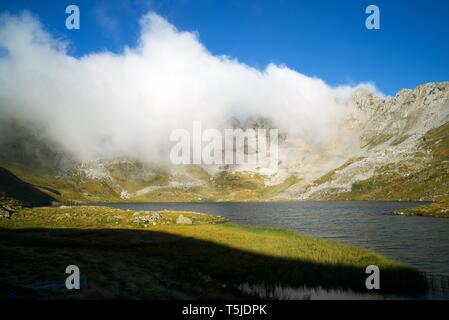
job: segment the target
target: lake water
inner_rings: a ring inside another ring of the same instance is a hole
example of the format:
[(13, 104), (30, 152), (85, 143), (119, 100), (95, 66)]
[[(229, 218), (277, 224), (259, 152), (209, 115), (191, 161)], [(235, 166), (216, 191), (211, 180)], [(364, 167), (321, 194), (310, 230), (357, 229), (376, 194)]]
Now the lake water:
[(374, 250), (388, 257), (407, 263), (427, 272), (443, 275), (449, 275), (449, 218), (434, 218), (410, 216), (400, 216), (390, 214), (395, 210), (421, 205), (423, 203), (411, 202), (355, 201), (300, 201), (302, 202), (252, 203), (114, 203), (106, 204), (113, 207), (136, 210), (180, 210), (202, 212), (226, 217), (236, 224), (266, 226), (290, 229), (322, 238), (360, 246)]

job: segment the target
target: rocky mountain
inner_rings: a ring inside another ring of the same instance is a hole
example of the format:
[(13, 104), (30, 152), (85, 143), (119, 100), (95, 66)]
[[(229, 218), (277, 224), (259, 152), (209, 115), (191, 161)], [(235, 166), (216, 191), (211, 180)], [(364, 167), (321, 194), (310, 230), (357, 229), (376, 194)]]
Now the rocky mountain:
[(402, 90), (393, 97), (380, 98), (371, 93), (361, 90), (353, 96), (353, 102), (363, 114), (358, 123), (360, 130), (360, 150), (343, 165), (330, 171), (306, 186), (300, 195), (301, 199), (363, 199), (432, 200), (436, 197), (446, 195), (449, 191), (449, 83), (429, 83), (418, 87), (414, 90)]
[[(191, 165), (178, 166), (158, 165), (127, 158), (101, 159), (81, 163), (57, 151), (27, 131), (23, 125), (12, 129), (16, 133), (13, 140), (1, 141), (0, 165), (25, 183), (52, 197), (56, 201), (210, 201), (322, 199), (377, 199), (400, 200), (432, 200), (446, 196), (449, 191), (449, 82), (424, 84), (412, 90), (403, 89), (394, 96), (383, 97), (361, 88), (356, 91), (348, 102), (348, 110), (352, 110), (338, 125), (338, 132), (331, 140), (319, 145), (312, 145), (305, 139), (279, 130), (279, 171), (267, 173), (257, 166), (213, 166)], [(234, 119), (233, 126), (244, 128), (269, 128), (275, 126), (270, 120), (262, 117), (253, 117), (242, 124)], [(2, 183), (0, 193), (8, 195), (7, 188)]]

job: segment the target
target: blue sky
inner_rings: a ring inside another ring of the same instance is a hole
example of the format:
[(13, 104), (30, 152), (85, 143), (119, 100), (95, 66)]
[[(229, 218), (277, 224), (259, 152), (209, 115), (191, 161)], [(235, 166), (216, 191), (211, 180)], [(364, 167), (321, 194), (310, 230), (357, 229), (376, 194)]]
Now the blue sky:
[[(125, 45), (134, 46), (139, 34), (139, 17), (150, 10), (160, 14), (181, 30), (197, 31), (201, 42), (214, 54), (226, 54), (261, 70), (270, 62), (286, 65), (308, 76), (317, 76), (332, 85), (373, 81), (383, 93), (392, 94), (402, 88), (412, 88), (427, 81), (449, 81), (449, 1), (443, 0), (424, 1), (420, 0), (361, 1), (357, 0), (313, 1), (285, 0), (272, 1), (250, 0), (167, 0), (163, 1), (139, 0), (122, 1), (116, 0), (102, 1), (66, 0), (0, 0), (0, 10), (16, 14), (26, 9), (38, 17), (48, 31), (58, 38), (68, 40), (71, 44), (70, 53), (75, 56), (106, 50), (121, 52)], [(367, 30), (365, 26), (365, 7), (370, 4), (378, 4), (381, 14), (381, 30)], [(81, 12), (81, 29), (69, 31), (65, 27), (65, 7), (70, 4), (78, 5)]]

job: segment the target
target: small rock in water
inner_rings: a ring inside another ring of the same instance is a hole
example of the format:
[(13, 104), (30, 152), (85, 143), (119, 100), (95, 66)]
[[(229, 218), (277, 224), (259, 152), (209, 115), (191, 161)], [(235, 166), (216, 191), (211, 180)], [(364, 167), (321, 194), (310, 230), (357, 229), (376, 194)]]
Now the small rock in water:
[(177, 224), (192, 224), (192, 220), (188, 218), (183, 216), (184, 215), (180, 215), (180, 217), (179, 215), (176, 221)]

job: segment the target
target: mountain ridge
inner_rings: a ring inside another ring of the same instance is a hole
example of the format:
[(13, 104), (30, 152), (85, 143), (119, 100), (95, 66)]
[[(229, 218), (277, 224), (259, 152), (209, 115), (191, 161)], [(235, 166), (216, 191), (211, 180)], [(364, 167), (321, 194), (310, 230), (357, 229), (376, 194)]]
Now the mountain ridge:
[[(149, 164), (138, 160), (125, 158), (105, 159), (80, 163), (55, 151), (29, 134), (18, 129), (16, 140), (0, 145), (3, 149), (0, 164), (21, 179), (61, 202), (128, 201), (269, 201), (292, 200), (434, 200), (446, 196), (449, 189), (449, 89), (449, 82), (431, 82), (412, 89), (403, 89), (394, 96), (383, 97), (362, 88), (357, 89), (347, 103), (355, 110), (347, 116), (341, 126), (342, 139), (338, 138), (322, 148), (318, 147), (310, 151), (307, 144), (287, 135), (280, 139), (280, 163), (278, 175), (265, 175), (257, 168), (221, 166), (212, 168), (198, 165), (180, 167)], [(269, 120), (256, 117), (241, 127), (268, 127), (272, 125)], [(22, 150), (33, 150), (33, 156), (26, 155)], [(36, 159), (35, 153), (43, 158), (38, 166)], [(300, 144), (303, 149), (295, 149)], [(33, 142), (37, 149), (32, 149)], [(26, 148), (21, 147), (26, 142)]]

